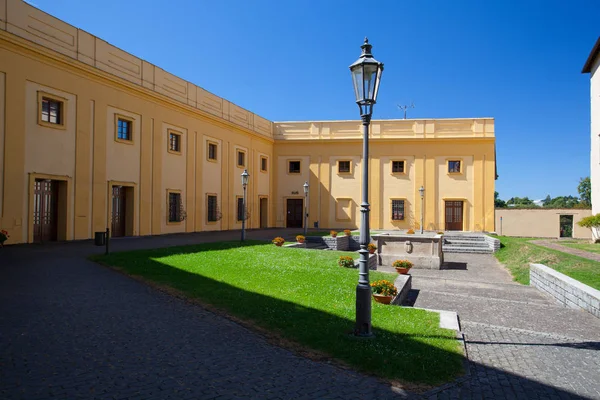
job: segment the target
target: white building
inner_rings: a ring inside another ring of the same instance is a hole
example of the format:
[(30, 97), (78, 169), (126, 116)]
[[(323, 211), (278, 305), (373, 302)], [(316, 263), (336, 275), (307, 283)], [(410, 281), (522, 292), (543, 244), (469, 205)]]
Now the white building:
[[(590, 73), (590, 92), (591, 114), (591, 169), (590, 174), (591, 182), (592, 212), (594, 215), (600, 213), (600, 37), (599, 37), (590, 53), (588, 58), (583, 68), (582, 73)], [(594, 230), (593, 235), (595, 240), (600, 240), (600, 230)]]

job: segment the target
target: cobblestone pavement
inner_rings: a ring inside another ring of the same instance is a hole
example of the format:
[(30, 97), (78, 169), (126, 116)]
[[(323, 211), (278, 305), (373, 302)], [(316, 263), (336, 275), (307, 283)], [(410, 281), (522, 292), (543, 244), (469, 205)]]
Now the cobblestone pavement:
[[(125, 276), (86, 260), (83, 256), (91, 251), (102, 251), (86, 243), (74, 243), (66, 245), (32, 246), (10, 246), (0, 250), (0, 399), (225, 399), (246, 398), (269, 399), (380, 399), (405, 397), (401, 392), (378, 380), (322, 362), (315, 362), (269, 343), (260, 336), (231, 321), (158, 291)], [(114, 249), (152, 247), (183, 242), (228, 239), (226, 234), (215, 234), (208, 236), (196, 235), (177, 237), (114, 240)], [(248, 238), (273, 237), (273, 231), (249, 232)]]
[(544, 247), (545, 247), (567, 253), (577, 256), (600, 262), (600, 254), (595, 253), (573, 248), (561, 245), (559, 241), (539, 240), (535, 240), (530, 242)]
[(513, 283), (507, 271), (490, 255), (468, 255), (446, 254), (446, 260), (451, 268), (440, 271), (412, 269), (413, 301), (416, 294), (415, 306), (456, 311), (459, 316), (470, 362), (470, 377), (458, 384), (432, 394), (431, 399), (461, 398), (470, 399), (488, 398), (499, 399), (600, 399), (600, 320), (587, 313), (564, 308), (534, 288)]

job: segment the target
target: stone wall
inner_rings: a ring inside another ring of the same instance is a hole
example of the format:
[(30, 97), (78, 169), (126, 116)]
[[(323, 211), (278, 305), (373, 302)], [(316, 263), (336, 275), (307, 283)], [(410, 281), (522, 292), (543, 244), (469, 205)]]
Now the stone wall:
[(497, 252), (501, 247), (501, 243), (499, 239), (486, 235), (484, 235), (484, 238), (489, 247), (494, 251), (492, 252)]
[(600, 318), (600, 291), (593, 288), (541, 264), (530, 264), (530, 284), (539, 290), (550, 295), (560, 303), (571, 308), (584, 310), (599, 318)]

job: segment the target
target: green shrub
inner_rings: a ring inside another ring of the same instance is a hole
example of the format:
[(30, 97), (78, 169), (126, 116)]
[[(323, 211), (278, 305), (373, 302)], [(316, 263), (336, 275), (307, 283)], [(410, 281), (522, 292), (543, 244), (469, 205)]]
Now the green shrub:
[(600, 214), (597, 214), (592, 216), (586, 217), (580, 220), (577, 224), (582, 227), (589, 228), (600, 227)]

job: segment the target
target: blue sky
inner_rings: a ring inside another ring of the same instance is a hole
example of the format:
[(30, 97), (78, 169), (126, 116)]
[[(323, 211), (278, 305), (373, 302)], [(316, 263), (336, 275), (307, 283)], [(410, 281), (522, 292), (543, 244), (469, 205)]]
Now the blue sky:
[(578, 178), (589, 176), (590, 133), (589, 76), (579, 73), (599, 34), (600, 1), (514, 0), (491, 1), (471, 0), (388, 1), (310, 0), (299, 1), (233, 0), (210, 1), (200, 0), (106, 0), (100, 1), (62, 0), (31, 0), (35, 6), (270, 120), (358, 119), (348, 67), (359, 55), (363, 38), (368, 35), (376, 58), (386, 64), (374, 118), (403, 118), (397, 105), (414, 103), (416, 108), (409, 110), (408, 118), (494, 117), (496, 122), (498, 178), (496, 188), (503, 200), (515, 196), (539, 199), (546, 196), (577, 195)]

